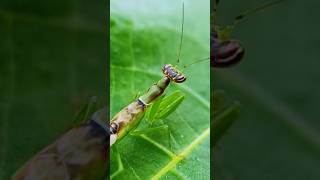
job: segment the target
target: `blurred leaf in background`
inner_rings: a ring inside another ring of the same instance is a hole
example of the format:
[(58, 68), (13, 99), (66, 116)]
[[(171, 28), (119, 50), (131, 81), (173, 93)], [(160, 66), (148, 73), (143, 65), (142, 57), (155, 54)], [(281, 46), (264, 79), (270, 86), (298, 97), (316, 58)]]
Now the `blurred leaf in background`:
[(99, 102), (105, 102), (106, 94), (106, 46), (107, 35), (106, 26), (106, 2), (100, 1), (73, 1), (67, 0), (45, 1), (35, 0), (31, 1), (1, 0), (0, 5), (0, 113), (0, 179), (10, 179), (11, 175), (37, 152), (60, 136), (72, 125), (75, 115), (87, 101), (87, 97), (97, 96)]
[[(123, 169), (119, 174), (115, 174), (119, 165), (116, 153), (112, 153), (111, 164), (111, 172), (113, 179), (148, 179), (161, 176), (170, 179), (182, 178), (187, 179), (209, 179), (210, 159), (210, 140), (209, 136), (210, 126), (210, 95), (209, 62), (192, 66), (184, 71), (188, 80), (182, 84), (171, 84), (167, 89), (167, 93), (180, 89), (186, 94), (186, 98), (174, 113), (159, 123), (168, 125), (168, 130), (158, 131), (144, 134), (143, 138), (139, 137), (127, 136), (117, 146), (117, 151), (120, 153), (123, 165)], [(154, 83), (163, 77), (161, 67), (167, 63), (176, 64), (177, 52), (179, 45), (181, 30), (182, 1), (162, 0), (157, 1), (151, 0), (136, 1), (126, 0), (111, 1), (111, 19), (112, 23), (111, 30), (111, 116), (113, 116), (131, 101), (133, 96), (139, 92), (144, 93)], [(182, 47), (180, 67), (191, 62), (195, 59), (209, 57), (209, 31), (210, 27), (209, 1), (204, 0), (200, 1), (184, 1), (185, 9), (184, 39)]]
[[(214, 70), (214, 77), (213, 82), (216, 87), (224, 89), (231, 98), (239, 100), (242, 106), (240, 118), (234, 123), (232, 127), (219, 143), (214, 152), (213, 178), (221, 180), (228, 179), (246, 180), (251, 179), (298, 179), (320, 179), (320, 124), (318, 112), (320, 96), (319, 71), (320, 62), (319, 57), (320, 25), (316, 18), (320, 16), (318, 8), (320, 5), (319, 1), (309, 0), (304, 2), (296, 1), (286, 1), (278, 5), (251, 16), (237, 26), (233, 36), (241, 41), (246, 49), (246, 54), (242, 62), (232, 69)], [(242, 11), (266, 2), (265, 0), (253, 1), (239, 1), (223, 0), (218, 7), (218, 24), (228, 24)]]

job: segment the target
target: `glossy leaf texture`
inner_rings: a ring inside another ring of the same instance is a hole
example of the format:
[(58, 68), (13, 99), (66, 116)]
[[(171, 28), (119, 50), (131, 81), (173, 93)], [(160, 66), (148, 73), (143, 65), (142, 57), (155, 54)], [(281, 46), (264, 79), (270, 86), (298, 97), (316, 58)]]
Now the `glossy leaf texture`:
[(28, 1), (20, 1), (2, 0), (0, 4), (0, 133), (0, 179), (10, 179), (11, 175), (27, 161), (42, 149), (53, 142), (73, 126), (76, 115), (87, 102), (88, 97), (96, 96), (99, 105), (105, 101), (106, 95), (106, 42), (107, 37), (105, 19), (105, 12), (106, 2), (55, 0), (57, 1), (42, 1), (36, 0)]
[[(177, 50), (179, 46), (181, 23), (182, 1), (161, 0), (157, 1), (151, 0), (135, 1), (122, 0), (118, 1), (111, 1), (111, 16), (113, 24), (111, 28), (111, 117), (131, 102), (133, 96), (139, 92), (144, 93), (154, 83), (164, 76), (160, 70), (164, 64), (169, 63), (182, 67), (197, 58), (209, 57), (210, 38), (209, 33), (209, 1), (185, 1), (185, 15), (184, 34), (180, 64), (176, 64)], [(187, 80), (182, 84), (170, 84), (165, 93), (181, 90), (186, 96), (179, 107), (169, 116), (152, 124), (152, 127), (167, 125), (167, 128), (146, 133), (141, 136), (126, 136), (117, 146), (117, 150), (120, 154), (122, 160), (123, 168), (113, 179), (147, 179), (161, 177), (167, 179), (209, 179), (210, 158), (210, 72), (209, 62), (198, 64), (185, 69), (183, 73), (187, 75)], [(111, 160), (111, 175), (119, 168), (114, 146)], [(140, 130), (151, 126), (144, 119), (138, 128)]]
[[(320, 74), (319, 47), (318, 43), (320, 38), (320, 26), (317, 22), (319, 1), (309, 0), (303, 3), (296, 1), (286, 1), (263, 11), (252, 15), (237, 25), (231, 37), (240, 40), (246, 50), (246, 54), (241, 63), (231, 69), (213, 70), (213, 82), (215, 87), (224, 90), (229, 98), (238, 100), (241, 104), (241, 112), (239, 117), (218, 143), (217, 147), (213, 153), (214, 159), (213, 165), (214, 169), (213, 178), (221, 180), (234, 179), (242, 180), (255, 179), (263, 180), (272, 179), (288, 179), (292, 180), (307, 179), (319, 179), (320, 173), (320, 138), (319, 103), (320, 99), (319, 92), (320, 87), (319, 80)], [(246, 1), (219, 1), (217, 20), (219, 25), (224, 25), (230, 23), (234, 17), (244, 10), (248, 9), (267, 2), (263, 0), (255, 1), (244, 0)]]

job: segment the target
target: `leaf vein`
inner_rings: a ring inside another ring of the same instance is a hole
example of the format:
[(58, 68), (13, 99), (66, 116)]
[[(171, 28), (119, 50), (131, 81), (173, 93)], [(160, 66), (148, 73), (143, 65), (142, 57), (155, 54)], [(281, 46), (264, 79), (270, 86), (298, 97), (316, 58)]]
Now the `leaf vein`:
[(168, 172), (169, 171), (176, 167), (177, 164), (183, 160), (198, 146), (207, 138), (210, 136), (210, 127), (209, 127), (199, 136), (196, 139), (192, 141), (190, 145), (188, 146), (179, 154), (169, 162), (156, 174), (152, 177), (153, 180), (158, 179)]

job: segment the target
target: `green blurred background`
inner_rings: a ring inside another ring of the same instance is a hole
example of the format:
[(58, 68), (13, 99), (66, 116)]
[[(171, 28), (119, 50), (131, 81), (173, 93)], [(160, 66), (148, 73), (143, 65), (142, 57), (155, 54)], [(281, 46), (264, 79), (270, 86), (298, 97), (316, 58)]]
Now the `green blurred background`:
[[(213, 155), (216, 160), (212, 163), (214, 179), (318, 179), (320, 172), (320, 144), (319, 140), (320, 122), (317, 115), (319, 96), (319, 58), (320, 26), (318, 22), (320, 1), (311, 0), (302, 1), (294, 0), (287, 0), (286, 2), (260, 13), (253, 15), (237, 26), (233, 36), (241, 41), (247, 50), (243, 62), (231, 69), (215, 70), (213, 82), (216, 89), (224, 89), (231, 99), (239, 100), (242, 104), (242, 112), (240, 118), (222, 139)], [(106, 46), (107, 36), (105, 22), (107, 2), (63, 0), (49, 1), (41, 1), (1, 0), (0, 5), (0, 143), (0, 179), (8, 179), (13, 172), (38, 151), (61, 135), (71, 125), (75, 114), (86, 101), (87, 97), (95, 95), (103, 102), (105, 98), (105, 84)], [(232, 18), (244, 10), (262, 3), (267, 0), (248, 0), (242, 1), (220, 0), (218, 19), (220, 24), (228, 24)]]
[(43, 0), (24, 1), (18, 0), (1, 0), (0, 5), (0, 180), (8, 179), (13, 172), (29, 159), (37, 152), (60, 136), (71, 126), (75, 116), (91, 96), (97, 96), (101, 105), (106, 101), (106, 95), (107, 34), (106, 15), (107, 1), (87, 1), (57, 0), (53, 1)]
[[(246, 50), (245, 56), (242, 62), (233, 68), (213, 71), (214, 75), (213, 81), (215, 89), (224, 89), (231, 99), (239, 100), (242, 105), (240, 117), (222, 139), (213, 154), (214, 160), (211, 165), (214, 179), (224, 179), (228, 180), (237, 179), (292, 179), (320, 179), (320, 120), (318, 115), (320, 95), (320, 73), (319, 69), (320, 65), (320, 35), (319, 12), (320, 2), (310, 0), (304, 1), (288, 0), (278, 5), (270, 8), (262, 12), (252, 15), (239, 24), (235, 29), (233, 36), (241, 41)], [(247, 0), (243, 1), (221, 0), (218, 9), (218, 22), (221, 26), (231, 22), (233, 18), (243, 11), (268, 1), (269, 0)]]

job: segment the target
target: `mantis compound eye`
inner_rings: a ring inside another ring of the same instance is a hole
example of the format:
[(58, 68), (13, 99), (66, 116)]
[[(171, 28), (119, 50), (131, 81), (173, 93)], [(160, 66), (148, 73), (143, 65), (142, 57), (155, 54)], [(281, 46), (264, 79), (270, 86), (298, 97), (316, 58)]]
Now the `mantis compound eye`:
[(172, 81), (176, 83), (183, 83), (186, 79), (185, 75), (182, 74), (179, 70), (175, 68), (170, 64), (165, 64), (162, 68), (162, 70), (163, 74), (167, 77)]

